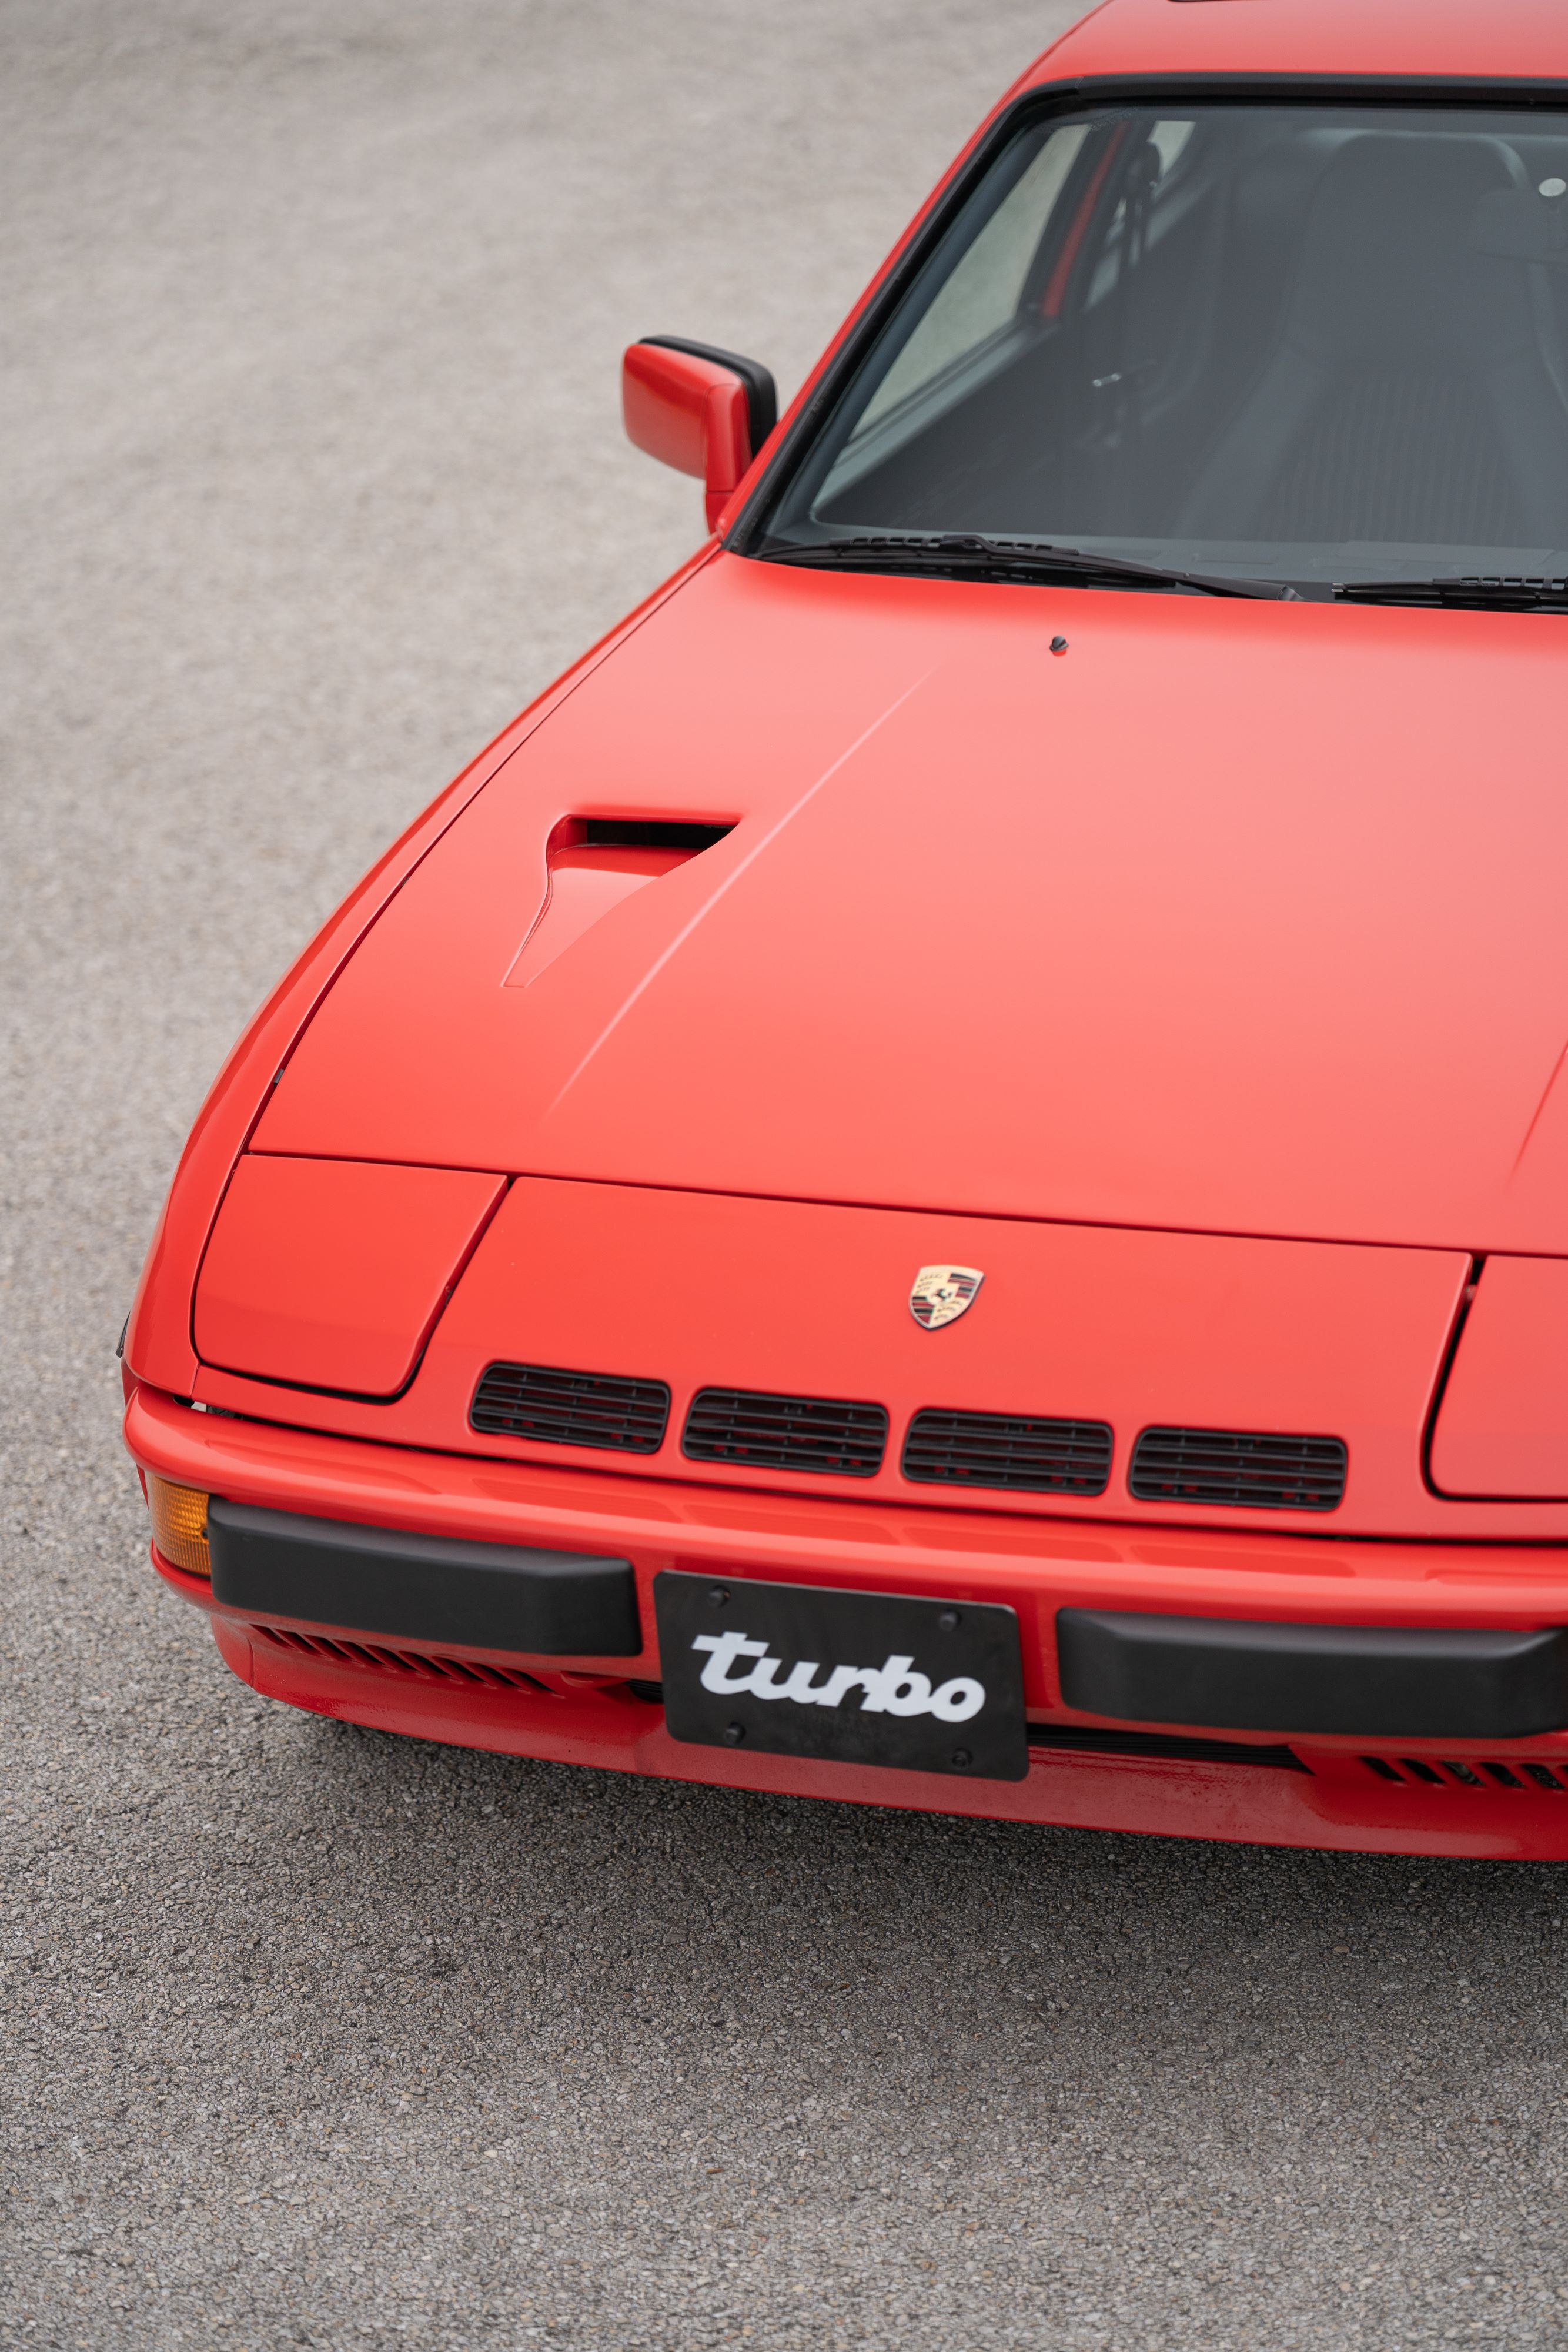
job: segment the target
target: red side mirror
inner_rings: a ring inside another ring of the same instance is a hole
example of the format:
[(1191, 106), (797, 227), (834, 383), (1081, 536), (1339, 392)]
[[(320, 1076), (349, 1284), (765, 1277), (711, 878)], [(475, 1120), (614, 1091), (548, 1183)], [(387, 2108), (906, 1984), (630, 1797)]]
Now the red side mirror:
[(633, 445), (678, 470), (704, 480), (707, 524), (710, 530), (776, 421), (776, 394), (771, 374), (758, 363), (711, 347), (663, 338), (642, 341), (626, 349), (622, 367), (622, 403), (625, 429)]

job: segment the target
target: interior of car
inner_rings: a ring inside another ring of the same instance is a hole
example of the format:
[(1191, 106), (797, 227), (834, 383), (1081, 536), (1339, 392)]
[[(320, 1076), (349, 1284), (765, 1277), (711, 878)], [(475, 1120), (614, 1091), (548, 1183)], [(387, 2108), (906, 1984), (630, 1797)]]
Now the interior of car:
[(1043, 124), (1016, 139), (967, 204), (862, 364), (780, 523), (810, 535), (871, 530), (1042, 537), (1307, 573), (1357, 560), (1371, 572), (1445, 563), (1539, 570), (1568, 544), (1568, 134), (1551, 119), (1473, 110), (1214, 104), (1176, 119), (1118, 109)]

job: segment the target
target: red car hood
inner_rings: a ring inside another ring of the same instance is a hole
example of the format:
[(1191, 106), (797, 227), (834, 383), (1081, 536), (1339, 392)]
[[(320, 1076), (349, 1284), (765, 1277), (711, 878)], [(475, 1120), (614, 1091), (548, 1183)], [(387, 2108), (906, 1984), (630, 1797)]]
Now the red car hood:
[[(254, 1149), (800, 1198), (1157, 1227), (1549, 1252), (1568, 1247), (1568, 1082), (1553, 1085), (1568, 1034), (1568, 812), (1561, 719), (1568, 623), (1551, 617), (1322, 606), (827, 575), (718, 557), (659, 609), (528, 740), (421, 865), (361, 945), (294, 1052), (256, 1133)], [(518, 954), (542, 904), (550, 831), (571, 814), (731, 821), (726, 839), (632, 892), (518, 986)]]

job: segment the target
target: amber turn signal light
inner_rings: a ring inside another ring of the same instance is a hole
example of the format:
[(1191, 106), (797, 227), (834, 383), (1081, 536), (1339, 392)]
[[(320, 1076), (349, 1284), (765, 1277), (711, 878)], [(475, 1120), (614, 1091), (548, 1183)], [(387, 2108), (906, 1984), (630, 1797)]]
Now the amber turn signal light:
[(170, 1483), (149, 1472), (147, 1475), (147, 1491), (153, 1541), (158, 1551), (170, 1565), (189, 1574), (211, 1578), (211, 1562), (207, 1531), (208, 1494)]

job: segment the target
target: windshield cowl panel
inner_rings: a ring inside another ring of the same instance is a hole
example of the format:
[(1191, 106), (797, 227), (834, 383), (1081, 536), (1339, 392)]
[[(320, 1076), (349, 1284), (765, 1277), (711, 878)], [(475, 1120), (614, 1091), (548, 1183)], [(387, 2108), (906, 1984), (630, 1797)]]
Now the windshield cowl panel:
[(1120, 574), (1177, 593), (1375, 597), (1556, 610), (1568, 568), (1568, 111), (1412, 101), (1187, 102), (1167, 100), (1051, 109), (1017, 127), (936, 238), (896, 306), (858, 352), (809, 445), (790, 448), (787, 482), (749, 527), (746, 551), (797, 562), (979, 564), (1029, 577), (1056, 557), (1088, 584)]
[(825, 539), (803, 544), (767, 541), (756, 552), (772, 560), (893, 573), (937, 572), (951, 578), (1015, 579), (1144, 587), (1211, 594), (1289, 599), (1299, 593), (1291, 585), (1219, 576), (1213, 577), (1143, 563), (1114, 555), (1040, 541), (990, 540), (966, 533), (928, 537), (871, 534), (846, 539)]

